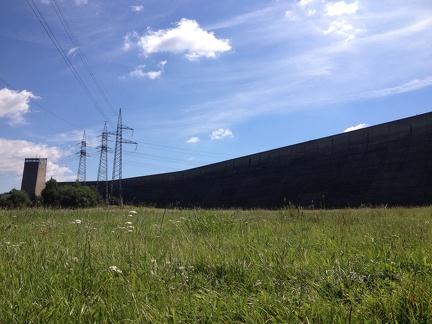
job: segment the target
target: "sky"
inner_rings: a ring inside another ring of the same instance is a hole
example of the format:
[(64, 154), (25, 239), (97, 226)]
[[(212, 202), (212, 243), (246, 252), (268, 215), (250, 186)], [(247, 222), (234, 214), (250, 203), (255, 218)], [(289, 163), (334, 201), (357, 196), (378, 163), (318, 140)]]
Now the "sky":
[[(58, 181), (74, 181), (77, 177), (83, 133), (86, 141), (86, 181), (98, 179), (102, 133), (106, 121), (108, 133), (115, 134), (121, 108), (123, 132), (122, 178), (126, 178), (184, 170), (379, 124), (432, 111), (432, 2), (428, 0), (353, 0), (339, 1), (309, 0), (124, 0), (22, 0), (2, 2), (0, 13), (0, 165), (0, 193), (20, 188), (25, 158), (48, 158), (47, 180), (52, 177)], [(108, 179), (112, 178), (116, 136), (109, 134)]]

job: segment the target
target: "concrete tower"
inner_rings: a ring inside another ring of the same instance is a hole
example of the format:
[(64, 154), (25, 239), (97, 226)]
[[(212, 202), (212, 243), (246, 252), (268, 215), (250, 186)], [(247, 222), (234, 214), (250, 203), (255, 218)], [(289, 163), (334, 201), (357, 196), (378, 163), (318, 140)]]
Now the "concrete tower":
[(33, 195), (40, 195), (42, 191), (45, 187), (46, 177), (47, 162), (47, 158), (26, 158), (25, 161), (21, 186), (21, 190), (25, 191), (30, 197)]

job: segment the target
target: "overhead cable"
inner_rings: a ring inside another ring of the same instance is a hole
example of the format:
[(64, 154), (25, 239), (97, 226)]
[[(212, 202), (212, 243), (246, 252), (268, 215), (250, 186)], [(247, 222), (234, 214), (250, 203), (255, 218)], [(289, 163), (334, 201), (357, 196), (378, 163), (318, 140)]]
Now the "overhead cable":
[(104, 119), (109, 121), (109, 118), (107, 117), (102, 109), (95, 99), (75, 68), (59, 42), (52, 31), (41, 12), (34, 1), (35, 0), (26, 0), (26, 1), (42, 26), (50, 39), (65, 62), (80, 85), (86, 94), (92, 102)]

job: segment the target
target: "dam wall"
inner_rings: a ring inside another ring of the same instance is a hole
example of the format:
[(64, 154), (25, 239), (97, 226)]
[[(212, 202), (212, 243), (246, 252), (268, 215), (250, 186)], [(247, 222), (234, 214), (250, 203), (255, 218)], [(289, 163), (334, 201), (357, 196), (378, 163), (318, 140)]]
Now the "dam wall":
[(432, 204), (432, 112), (371, 127), (319, 139), (179, 172), (124, 179), (122, 181), (124, 201), (162, 206), (172, 205), (189, 207), (193, 206), (225, 208), (235, 207), (256, 208), (278, 208), (290, 202), (296, 205), (335, 208), (339, 207), (358, 206), (362, 204), (415, 205)]
[(246, 156), (184, 171), (123, 179), (122, 183), (124, 202), (162, 207), (170, 206), (216, 208), (278, 208), (291, 203), (296, 205), (323, 208), (357, 207), (361, 205), (372, 205), (407, 206), (432, 204), (432, 112), (383, 124)]

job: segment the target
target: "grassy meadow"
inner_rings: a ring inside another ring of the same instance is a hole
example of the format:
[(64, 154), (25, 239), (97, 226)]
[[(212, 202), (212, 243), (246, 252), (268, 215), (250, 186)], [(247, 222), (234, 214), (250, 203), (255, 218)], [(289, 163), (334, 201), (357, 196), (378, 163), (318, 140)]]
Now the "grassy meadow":
[(255, 210), (166, 210), (138, 208), (132, 214), (128, 208), (77, 210), (32, 209), (0, 211), (0, 323), (148, 323), (234, 323), (432, 323), (432, 207), (401, 209), (370, 208), (338, 210), (305, 210), (290, 208), (275, 211)]

